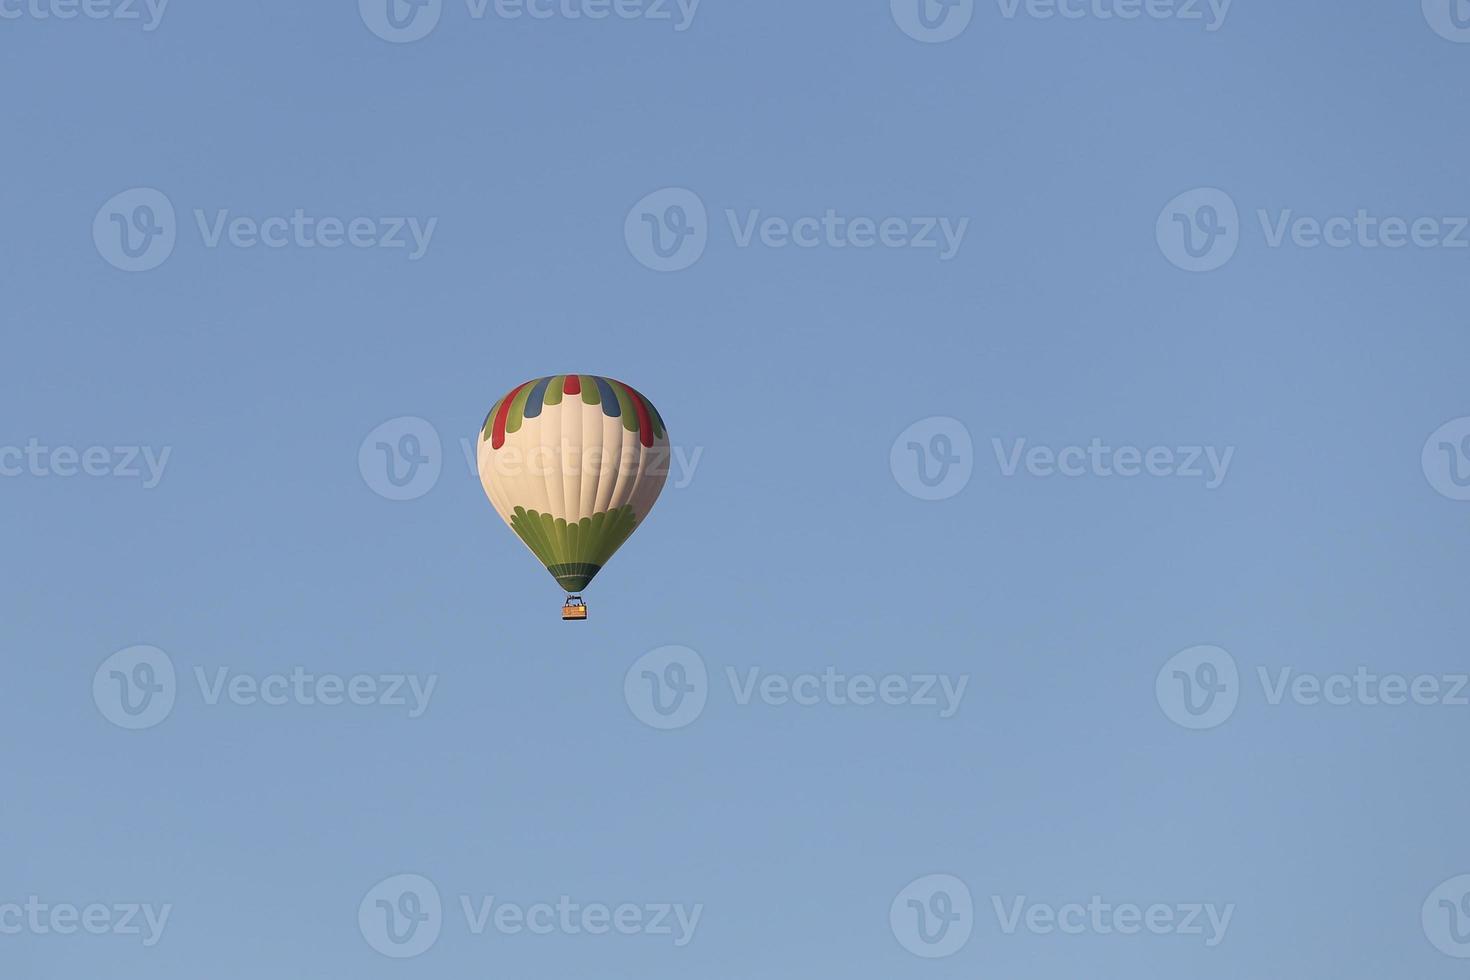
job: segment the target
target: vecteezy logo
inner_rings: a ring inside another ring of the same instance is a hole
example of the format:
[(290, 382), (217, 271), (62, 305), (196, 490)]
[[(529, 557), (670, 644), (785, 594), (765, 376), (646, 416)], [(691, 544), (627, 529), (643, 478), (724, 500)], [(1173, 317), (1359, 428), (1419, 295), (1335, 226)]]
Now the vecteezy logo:
[(1421, 910), (1421, 920), (1426, 937), (1441, 953), (1454, 958), (1470, 958), (1470, 875), (1460, 875), (1447, 880), (1434, 889), (1426, 899)]
[(644, 266), (657, 272), (673, 272), (687, 269), (700, 259), (707, 247), (709, 230), (707, 210), (701, 198), (692, 191), (682, 188), (666, 188), (647, 195), (630, 210), (625, 221), (625, 240), (630, 253)]
[(1431, 486), (1442, 495), (1453, 500), (1470, 500), (1470, 417), (1462, 417), (1446, 423), (1431, 435), (1423, 448), (1421, 460), (1424, 473)]
[(1184, 650), (1173, 656), (1159, 672), (1156, 678), (1156, 698), (1166, 716), (1180, 726), (1196, 730), (1216, 728), (1230, 718), (1237, 706), (1240, 694), (1240, 685), (1237, 665), (1230, 653), (1217, 646), (1201, 645)]
[(890, 0), (893, 18), (899, 27), (913, 39), (927, 43), (941, 43), (954, 39), (964, 32), (971, 22), (974, 11), (974, 0)]
[(432, 947), (439, 937), (443, 919), (441, 898), (436, 886), (427, 878), (414, 874), (400, 874), (384, 880), (370, 890), (359, 905), (358, 920), (361, 933), (370, 946), (382, 955), (394, 958), (411, 958), (422, 954)]
[(410, 43), (426, 37), (436, 26), (442, 13), (442, 0), (359, 0), (360, 14), (366, 26), (376, 35), (384, 40), (395, 43)]
[(140, 645), (121, 650), (108, 657), (95, 673), (93, 681), (93, 699), (101, 714), (110, 722), (125, 729), (138, 730), (150, 728), (162, 722), (171, 713), (177, 694), (176, 674), (172, 661), (164, 651), (152, 646)]
[(963, 947), (970, 938), (974, 922), (973, 899), (967, 886), (961, 879), (945, 874), (933, 874), (916, 879), (899, 892), (890, 906), (890, 926), (898, 942), (908, 951), (922, 958), (939, 958), (951, 955)]
[(1199, 188), (1177, 196), (1160, 213), (1156, 227), (1158, 245), (1167, 259), (1178, 268), (1192, 272), (1208, 272), (1222, 267), (1235, 255), (1241, 239), (1241, 229), (1238, 210), (1232, 198), (1222, 190), (1211, 188)]
[(431, 423), (418, 417), (400, 417), (388, 421), (374, 429), (363, 441), (359, 450), (359, 468), (365, 482), (375, 492), (389, 500), (401, 501), (415, 499), (429, 492), (436, 484), (442, 469), (442, 449), (439, 435)]
[(1433, 30), (1446, 39), (1459, 43), (1470, 43), (1470, 0), (1423, 0), (1422, 4), (1425, 17)]
[(166, 195), (153, 188), (133, 188), (116, 195), (103, 204), (94, 218), (93, 239), (98, 252), (108, 263), (121, 270), (129, 272), (141, 272), (154, 269), (168, 259), (176, 245), (177, 223), (173, 205)]
[(969, 431), (960, 421), (947, 417), (930, 417), (915, 423), (900, 433), (890, 449), (890, 468), (897, 482), (906, 492), (920, 499), (934, 501), (953, 497), (964, 489), (972, 475), (974, 463), (973, 443)]
[(675, 645), (658, 648), (643, 655), (629, 669), (625, 676), (624, 689), (625, 700), (636, 718), (655, 729), (670, 730), (685, 727), (697, 719), (704, 709), (708, 695), (708, 677), (705, 663), (697, 652), (689, 648)]

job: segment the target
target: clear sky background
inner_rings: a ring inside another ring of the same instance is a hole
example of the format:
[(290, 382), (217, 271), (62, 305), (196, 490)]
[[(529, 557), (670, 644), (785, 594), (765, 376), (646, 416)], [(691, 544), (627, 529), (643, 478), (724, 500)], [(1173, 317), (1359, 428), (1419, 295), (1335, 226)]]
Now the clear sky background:
[[(1469, 415), (1466, 248), (1270, 247), (1256, 215), (1465, 216), (1470, 47), (1437, 34), (1416, 0), (1237, 0), (1217, 31), (1198, 19), (1046, 19), (980, 2), (966, 31), (943, 44), (914, 40), (883, 1), (704, 0), (686, 31), (669, 21), (475, 18), (455, 0), (421, 41), (382, 40), (351, 2), (171, 2), (160, 22), (46, 18), (8, 0), (0, 27), (0, 316), (3, 322), (0, 447), (170, 447), (161, 481), (22, 471), (0, 479), (4, 549), (0, 902), (171, 904), (163, 937), (0, 934), (0, 974), (29, 980), (466, 977), (1055, 978), (1464, 976), (1420, 920), (1429, 893), (1469, 868), (1464, 705), (1271, 704), (1256, 673), (1464, 673), (1469, 504), (1436, 491), (1420, 452), (1442, 423)], [(562, 624), (557, 586), (497, 518), (460, 451), (496, 397), (526, 378), (568, 371), (609, 374), (643, 390), (697, 464), (587, 592), (590, 621)], [(471, 934), (458, 907), (461, 897), (704, 906), (695, 937)], [(315, 674), (438, 675), (422, 717), (393, 706), (207, 703), (194, 669), (262, 678), (300, 666)], [(1097, 896), (1110, 903), (1234, 905), (1226, 936), (1004, 933), (992, 900), (1060, 905)], [(207, 246), (193, 214), (438, 219), (428, 250)], [(960, 250), (739, 246), (725, 215), (824, 216), (970, 219)], [(725, 670), (794, 676), (831, 667), (845, 674), (969, 677), (952, 718), (924, 705), (740, 704)], [(1006, 475), (993, 447), (1088, 445), (1235, 448), (1226, 478)], [(358, 924), (363, 896), (400, 872), (427, 876), (446, 905), (439, 940), (413, 960), (380, 956)], [(710, 675), (704, 712), (683, 729), (656, 731), (629, 709), (623, 677), (642, 655), (671, 644), (696, 650)], [(179, 676), (173, 711), (145, 731), (117, 727), (93, 698), (93, 678), (111, 654), (144, 643), (166, 652)], [(921, 960), (890, 925), (890, 904), (911, 881), (936, 873), (963, 880), (976, 907), (971, 937), (950, 956)], [(91, 233), (105, 201), (138, 187), (159, 190), (177, 210), (175, 250), (151, 272), (114, 268)], [(688, 269), (651, 272), (624, 238), (630, 208), (668, 187), (690, 189), (707, 209), (707, 249)], [(1176, 725), (1154, 683), (1171, 656), (1204, 643), (1226, 649), (1240, 669), (1233, 715), (1207, 731)], [(363, 439), (398, 417), (423, 418), (442, 438), (439, 479), (415, 500), (387, 500), (358, 466)], [(1237, 252), (1215, 272), (1183, 272), (1155, 225), (1171, 198), (1218, 187), (1239, 207)], [(944, 500), (922, 500), (890, 451), (912, 424), (927, 443), (952, 418), (970, 438), (969, 481)]]

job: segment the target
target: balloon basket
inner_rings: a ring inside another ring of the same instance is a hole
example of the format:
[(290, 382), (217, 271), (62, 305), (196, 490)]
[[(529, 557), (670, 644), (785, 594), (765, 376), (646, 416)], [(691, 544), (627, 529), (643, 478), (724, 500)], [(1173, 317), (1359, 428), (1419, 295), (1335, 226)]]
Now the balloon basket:
[(583, 620), (587, 619), (587, 608), (585, 602), (578, 596), (568, 596), (562, 608), (562, 617), (563, 621)]

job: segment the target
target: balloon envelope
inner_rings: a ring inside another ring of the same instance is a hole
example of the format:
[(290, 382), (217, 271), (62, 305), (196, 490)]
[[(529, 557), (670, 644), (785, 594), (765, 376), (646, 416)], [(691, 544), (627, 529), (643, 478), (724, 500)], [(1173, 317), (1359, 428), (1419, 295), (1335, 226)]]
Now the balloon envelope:
[(538, 378), (517, 386), (493, 405), (482, 427), (478, 444), (478, 467), (484, 491), (499, 514), (567, 592), (581, 592), (643, 520), (662, 490), (668, 472), (669, 444), (662, 418), (652, 404), (630, 386), (609, 378), (585, 375), (562, 375)]

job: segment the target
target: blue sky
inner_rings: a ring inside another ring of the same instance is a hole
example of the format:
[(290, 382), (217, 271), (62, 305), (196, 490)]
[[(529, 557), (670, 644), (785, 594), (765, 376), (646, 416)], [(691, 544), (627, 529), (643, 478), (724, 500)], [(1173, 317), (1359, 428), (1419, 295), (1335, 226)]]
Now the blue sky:
[[(1470, 3), (1061, 2), (554, 2), (301, 4), (0, 0), (4, 385), (0, 387), (0, 489), (6, 546), (0, 727), (10, 748), (0, 788), (0, 973), (37, 980), (409, 976), (809, 977), (1460, 976), (1470, 947), (1462, 719), (1470, 481), (1464, 104), (1470, 75)], [(683, 458), (651, 517), (588, 590), (589, 622), (562, 624), (557, 587), (489, 507), (462, 450), (497, 397), (526, 378), (572, 370), (626, 379), (656, 403)], [(394, 488), (377, 442), (419, 453)]]

